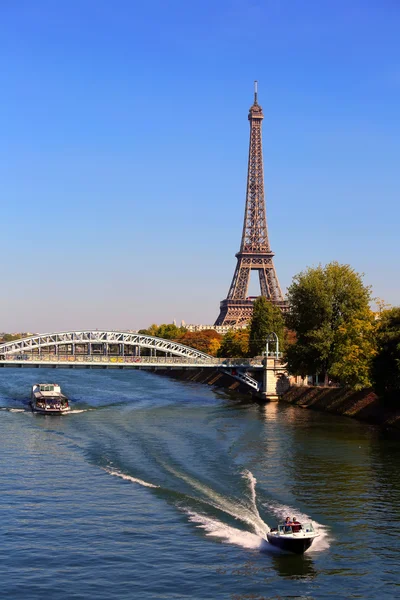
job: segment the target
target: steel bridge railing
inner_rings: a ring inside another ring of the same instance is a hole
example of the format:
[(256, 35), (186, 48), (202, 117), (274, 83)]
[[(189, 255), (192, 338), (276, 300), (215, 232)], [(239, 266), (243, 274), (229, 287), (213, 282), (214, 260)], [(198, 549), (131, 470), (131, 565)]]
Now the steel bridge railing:
[(231, 368), (237, 368), (242, 367), (246, 368), (263, 366), (260, 359), (253, 359), (241, 358), (231, 359), (215, 358), (211, 357), (206, 360), (202, 358), (171, 356), (160, 356), (156, 357), (146, 356), (94, 355), (78, 355), (38, 354), (14, 354), (4, 354), (0, 356), (0, 360), (9, 362), (22, 363), (37, 362), (44, 363), (48, 362), (55, 363), (93, 363), (116, 364), (139, 364), (172, 365), (176, 364), (183, 365), (210, 365), (218, 367)]

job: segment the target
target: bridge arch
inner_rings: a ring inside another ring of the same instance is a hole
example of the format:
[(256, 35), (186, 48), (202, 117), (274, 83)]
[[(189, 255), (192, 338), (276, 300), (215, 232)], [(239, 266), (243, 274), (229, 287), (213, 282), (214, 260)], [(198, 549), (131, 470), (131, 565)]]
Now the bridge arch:
[(11, 357), (27, 353), (40, 353), (44, 349), (48, 350), (53, 346), (56, 353), (61, 346), (71, 348), (74, 355), (77, 346), (86, 345), (91, 355), (93, 347), (99, 345), (107, 351), (111, 346), (120, 345), (123, 352), (125, 347), (145, 348), (174, 356), (194, 359), (198, 362), (209, 362), (214, 358), (205, 353), (173, 341), (142, 334), (119, 331), (93, 330), (79, 330), (35, 335), (0, 344), (0, 356)]

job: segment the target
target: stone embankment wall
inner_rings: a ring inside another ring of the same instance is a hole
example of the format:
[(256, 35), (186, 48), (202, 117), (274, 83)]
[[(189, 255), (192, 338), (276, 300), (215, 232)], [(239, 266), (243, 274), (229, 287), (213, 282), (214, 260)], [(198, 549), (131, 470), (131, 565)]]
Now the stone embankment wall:
[[(180, 369), (163, 369), (157, 367), (154, 371), (155, 373), (168, 376), (179, 380), (210, 385), (226, 389), (241, 394), (252, 395), (252, 391), (250, 387), (221, 372), (217, 369), (204, 368)], [(254, 378), (259, 379), (261, 376), (261, 372), (257, 373), (250, 373)]]
[[(370, 388), (356, 392), (344, 388), (303, 386), (292, 386), (279, 400), (304, 408), (322, 411), (354, 418), (373, 424), (400, 430), (400, 408), (389, 410), (385, 408), (376, 395)], [(216, 386), (237, 393), (252, 396), (251, 388), (214, 369), (202, 368), (168, 370), (158, 368), (153, 371), (179, 380)], [(261, 372), (252, 374), (261, 378)]]
[(293, 386), (282, 396), (281, 400), (300, 407), (323, 411), (351, 417), (374, 424), (386, 427), (394, 427), (400, 430), (400, 408), (391, 410), (385, 409), (382, 403), (372, 389), (366, 389), (356, 392), (345, 388), (327, 387), (317, 387), (307, 386), (301, 387)]

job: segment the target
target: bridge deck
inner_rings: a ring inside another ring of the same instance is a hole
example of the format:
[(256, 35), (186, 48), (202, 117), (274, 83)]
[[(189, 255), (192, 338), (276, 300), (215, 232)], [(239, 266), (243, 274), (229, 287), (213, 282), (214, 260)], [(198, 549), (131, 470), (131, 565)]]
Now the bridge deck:
[(0, 360), (0, 368), (98, 368), (103, 369), (107, 368), (150, 369), (160, 368), (164, 369), (213, 368), (234, 369), (241, 368), (255, 370), (263, 369), (260, 361), (244, 359), (240, 360), (226, 359), (215, 359), (208, 361), (199, 360), (183, 357), (123, 357), (119, 356), (111, 357), (77, 356), (64, 358), (47, 356), (41, 358), (34, 356), (25, 358), (8, 358), (4, 360)]

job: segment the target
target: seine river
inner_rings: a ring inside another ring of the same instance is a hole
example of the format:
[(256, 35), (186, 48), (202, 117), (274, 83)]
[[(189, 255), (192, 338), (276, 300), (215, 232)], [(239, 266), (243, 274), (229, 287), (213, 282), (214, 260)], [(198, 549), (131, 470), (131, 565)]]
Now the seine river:
[[(292, 598), (400, 598), (400, 442), (392, 435), (353, 420), (274, 403), (261, 406), (200, 385), (179, 382), (148, 373), (131, 371), (17, 370), (0, 369), (0, 597), (14, 600), (103, 599), (209, 599), (252, 600)], [(276, 552), (264, 539), (265, 531), (287, 515), (312, 520), (319, 529), (320, 538), (304, 556)], [(72, 414), (56, 417), (33, 415), (28, 408), (30, 386), (37, 381), (57, 381), (73, 402)]]

